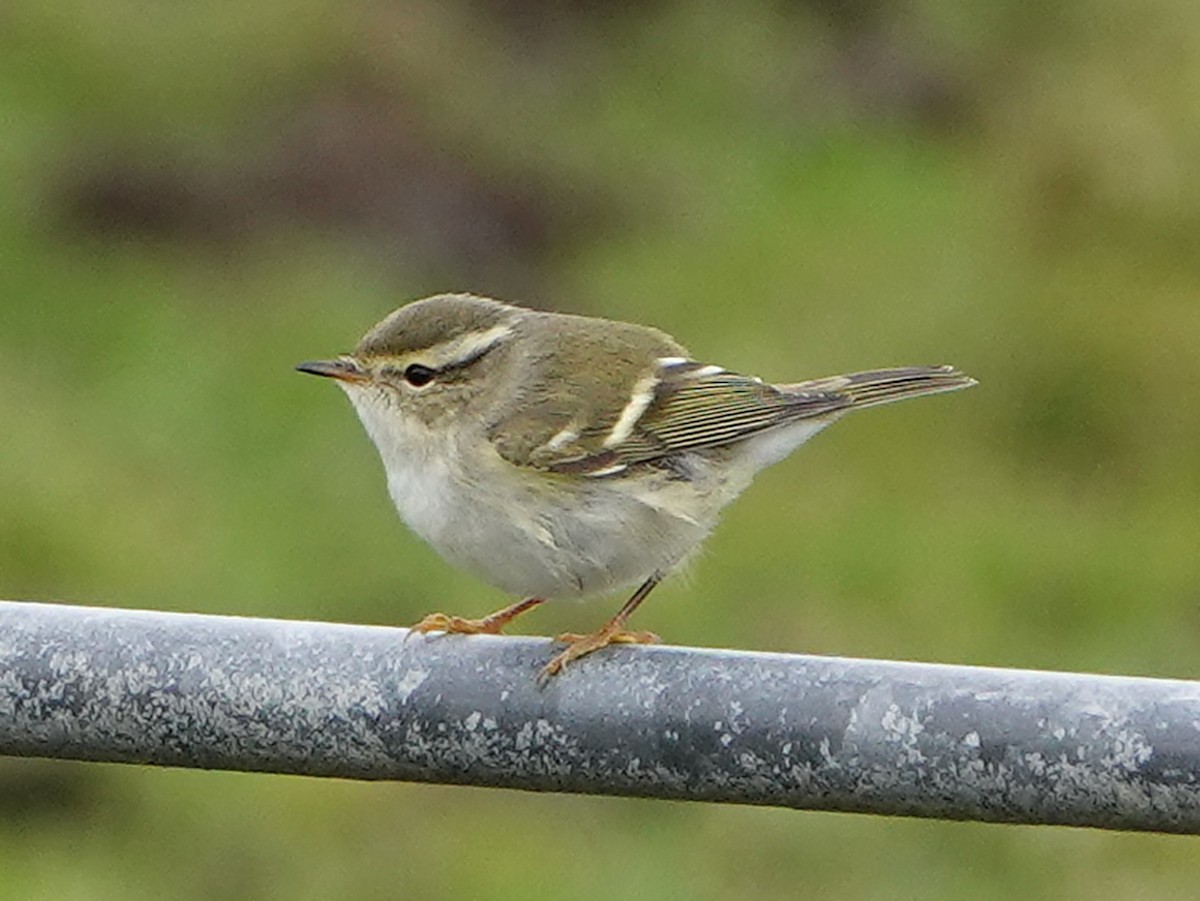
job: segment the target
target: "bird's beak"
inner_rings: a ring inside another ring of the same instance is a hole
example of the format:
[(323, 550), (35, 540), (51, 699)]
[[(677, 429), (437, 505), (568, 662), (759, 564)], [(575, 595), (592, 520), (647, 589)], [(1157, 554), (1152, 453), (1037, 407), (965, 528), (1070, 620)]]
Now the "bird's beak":
[(333, 360), (323, 360), (302, 362), (295, 367), (297, 371), (325, 377), (333, 378), (347, 382), (363, 382), (368, 380), (368, 375), (359, 365), (349, 358), (340, 358)]

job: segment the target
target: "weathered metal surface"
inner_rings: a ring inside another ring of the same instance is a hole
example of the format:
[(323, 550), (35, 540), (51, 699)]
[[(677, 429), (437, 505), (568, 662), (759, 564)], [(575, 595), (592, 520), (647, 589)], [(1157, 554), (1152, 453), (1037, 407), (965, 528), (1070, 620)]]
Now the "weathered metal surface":
[(3, 754), (373, 779), (392, 779), (961, 819), (1200, 833), (1200, 683), (1192, 682), (666, 647), (613, 647), (577, 662), (542, 689), (535, 678), (554, 650), (545, 638), (412, 636), (402, 629), (0, 602), (0, 750)]

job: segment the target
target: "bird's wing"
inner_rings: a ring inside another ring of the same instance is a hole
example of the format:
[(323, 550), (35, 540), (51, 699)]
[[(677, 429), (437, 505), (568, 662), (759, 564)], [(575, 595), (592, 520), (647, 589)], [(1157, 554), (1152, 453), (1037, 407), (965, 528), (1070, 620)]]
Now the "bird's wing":
[(833, 414), (852, 406), (855, 400), (844, 392), (819, 386), (809, 389), (807, 382), (780, 389), (754, 378), (681, 358), (664, 358), (640, 380), (619, 409), (601, 411), (590, 409), (586, 400), (564, 405), (561, 395), (540, 405), (528, 406), (491, 429), (490, 436), (499, 453), (513, 463), (559, 473), (596, 477), (616, 474), (630, 466), (682, 452), (732, 444), (767, 429), (796, 420)]

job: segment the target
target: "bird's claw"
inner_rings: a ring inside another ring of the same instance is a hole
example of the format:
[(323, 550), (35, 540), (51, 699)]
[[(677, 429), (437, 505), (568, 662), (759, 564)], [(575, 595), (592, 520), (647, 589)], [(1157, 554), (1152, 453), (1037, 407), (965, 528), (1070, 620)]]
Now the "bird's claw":
[(425, 634), (433, 632), (443, 632), (449, 634), (499, 634), (504, 624), (487, 618), (481, 619), (472, 619), (441, 613), (431, 613), (415, 624), (410, 626), (406, 640), (415, 634)]
[(643, 631), (631, 631), (607, 626), (595, 632), (587, 634), (565, 633), (556, 636), (555, 642), (568, 644), (566, 648), (558, 654), (539, 672), (538, 684), (544, 686), (548, 680), (559, 673), (571, 662), (611, 644), (654, 644), (661, 643), (661, 638), (655, 633)]

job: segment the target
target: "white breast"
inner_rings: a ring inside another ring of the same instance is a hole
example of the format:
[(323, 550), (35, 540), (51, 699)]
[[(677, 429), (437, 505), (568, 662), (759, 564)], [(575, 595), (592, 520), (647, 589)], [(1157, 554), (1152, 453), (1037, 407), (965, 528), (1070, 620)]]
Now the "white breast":
[(557, 476), (516, 467), (500, 458), (478, 426), (465, 422), (432, 432), (412, 417), (403, 416), (371, 390), (348, 386), (348, 393), (386, 468), (390, 496), (404, 521), (449, 562), (514, 595), (562, 598), (603, 592), (642, 581), (654, 571), (667, 571), (704, 539), (711, 525), (674, 515), (624, 483)]

